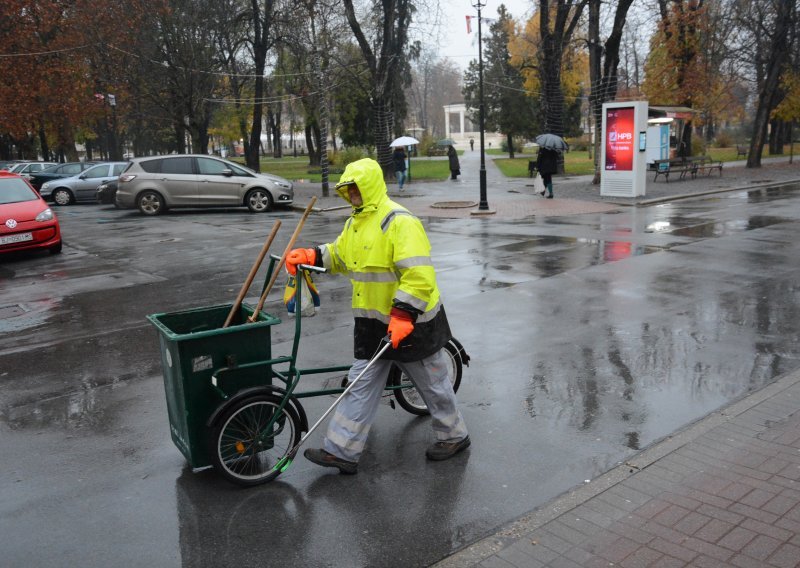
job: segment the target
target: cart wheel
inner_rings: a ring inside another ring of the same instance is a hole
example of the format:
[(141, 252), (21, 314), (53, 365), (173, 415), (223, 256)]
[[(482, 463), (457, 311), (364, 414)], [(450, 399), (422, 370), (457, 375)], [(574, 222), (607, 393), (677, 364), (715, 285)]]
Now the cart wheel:
[[(412, 386), (408, 388), (398, 389), (393, 391), (396, 399), (402, 408), (410, 413), (421, 416), (430, 414), (426, 405), (418, 391)], [(463, 367), (461, 358), (456, 347), (451, 343), (447, 343), (443, 349), (446, 351), (448, 366), (448, 371), (454, 391), (457, 392), (461, 382)], [(390, 372), (389, 383), (393, 386), (404, 385), (412, 385), (410, 378), (404, 373), (397, 366), (393, 366)]]
[[(301, 440), (300, 420), (293, 408), (289, 405), (278, 411), (282, 397), (268, 394), (261, 394), (238, 401), (224, 410), (212, 428), (211, 446), (212, 465), (228, 480), (239, 485), (251, 486), (274, 480), (281, 472), (272, 468)], [(271, 427), (271, 433), (264, 430), (276, 412), (281, 412)]]

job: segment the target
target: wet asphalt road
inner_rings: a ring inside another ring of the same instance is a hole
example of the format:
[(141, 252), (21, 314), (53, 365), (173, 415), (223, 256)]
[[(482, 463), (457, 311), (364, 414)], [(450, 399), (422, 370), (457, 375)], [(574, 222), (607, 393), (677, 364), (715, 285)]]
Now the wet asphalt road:
[[(382, 405), (357, 477), (344, 477), (300, 459), (274, 483), (246, 491), (230, 485), (210, 471), (192, 473), (169, 438), (157, 336), (144, 315), (232, 302), (275, 217), (285, 222), (272, 251), (282, 252), (300, 215), (293, 211), (254, 216), (243, 211), (178, 212), (152, 219), (106, 207), (78, 206), (58, 209), (66, 244), (63, 255), (17, 257), (0, 261), (0, 549), (7, 566), (421, 566), (430, 564), (633, 455), (636, 451), (800, 365), (800, 241), (800, 192), (772, 188), (608, 213), (516, 221), (491, 218), (425, 220), (451, 325), (473, 359), (458, 395), (474, 445), (450, 462), (427, 463), (423, 453), (432, 436), (428, 421)], [(300, 347), (303, 366), (349, 363), (351, 355), (349, 288), (344, 278), (319, 277), (323, 305), (316, 318), (307, 320)], [(343, 215), (312, 215), (300, 243), (328, 242), (340, 231)], [(294, 325), (287, 319), (273, 330), (273, 354), (288, 353)], [(333, 399), (304, 399), (303, 404), (313, 422)], [(266, 309), (282, 317), (281, 290), (274, 290)]]

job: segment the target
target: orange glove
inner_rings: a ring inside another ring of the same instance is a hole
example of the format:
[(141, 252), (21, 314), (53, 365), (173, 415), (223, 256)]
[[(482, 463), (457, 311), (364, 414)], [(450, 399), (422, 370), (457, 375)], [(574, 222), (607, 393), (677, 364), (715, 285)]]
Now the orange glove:
[(401, 341), (411, 334), (414, 328), (414, 323), (411, 314), (399, 308), (392, 308), (390, 315), (390, 322), (388, 326), (388, 330), (393, 348), (397, 349)]
[(286, 267), (289, 274), (294, 275), (296, 274), (296, 266), (299, 264), (315, 265), (316, 259), (316, 251), (314, 248), (300, 249), (292, 249), (287, 256), (286, 261)]

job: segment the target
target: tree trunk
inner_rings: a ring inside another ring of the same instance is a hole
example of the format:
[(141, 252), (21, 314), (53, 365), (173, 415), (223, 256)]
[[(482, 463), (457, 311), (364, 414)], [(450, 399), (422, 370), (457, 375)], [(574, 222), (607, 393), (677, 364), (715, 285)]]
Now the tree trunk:
[(39, 123), (38, 134), (41, 152), (43, 160), (48, 161), (50, 160), (50, 151), (43, 123), (40, 121)]
[(770, 114), (779, 101), (779, 91), (781, 75), (790, 52), (789, 47), (789, 34), (793, 24), (796, 0), (785, 0), (777, 3), (777, 11), (775, 18), (775, 25), (769, 51), (764, 58), (767, 62), (763, 82), (759, 87), (757, 108), (753, 128), (753, 136), (750, 145), (746, 167), (751, 168), (761, 167), (761, 156), (766, 139)]

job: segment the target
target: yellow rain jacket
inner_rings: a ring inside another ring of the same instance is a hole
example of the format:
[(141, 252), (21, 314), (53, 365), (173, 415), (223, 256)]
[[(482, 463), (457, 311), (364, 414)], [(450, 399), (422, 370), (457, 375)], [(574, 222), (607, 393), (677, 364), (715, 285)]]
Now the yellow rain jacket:
[(350, 203), (346, 185), (355, 183), (359, 188), (363, 202), (362, 206), (354, 209), (343, 230), (334, 242), (318, 247), (321, 264), (331, 272), (348, 274), (353, 288), (352, 307), (355, 316), (354, 353), (357, 359), (370, 359), (380, 346), (380, 340), (385, 337), (393, 305), (416, 316), (414, 331), (395, 349), (389, 349), (384, 357), (402, 361), (415, 361), (435, 353), (450, 340), (451, 334), (440, 296), (430, 255), (430, 244), (421, 222), (406, 209), (389, 199), (380, 166), (373, 159), (362, 159), (348, 165), (336, 187), (338, 193)]

